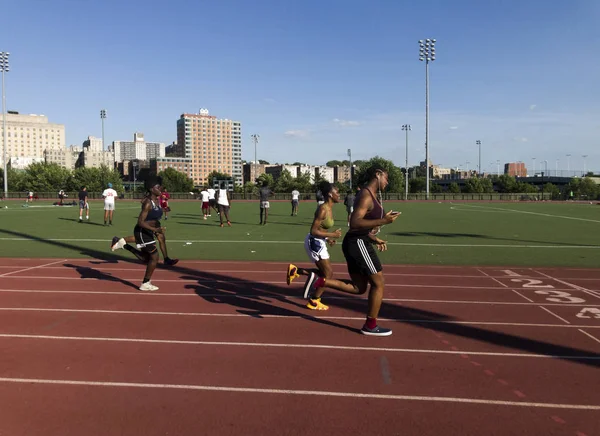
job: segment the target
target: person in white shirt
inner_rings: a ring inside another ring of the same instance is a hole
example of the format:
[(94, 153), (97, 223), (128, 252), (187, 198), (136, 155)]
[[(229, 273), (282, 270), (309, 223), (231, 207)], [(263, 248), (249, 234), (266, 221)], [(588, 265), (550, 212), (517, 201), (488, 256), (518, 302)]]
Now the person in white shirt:
[(216, 190), (212, 188), (208, 188), (207, 191), (209, 195), (209, 207), (210, 205), (209, 212), (209, 217), (211, 216), (210, 212), (210, 208), (212, 208), (218, 213), (217, 203), (215, 198)]
[(103, 191), (102, 196), (104, 199), (104, 224), (106, 227), (108, 219), (109, 225), (112, 225), (113, 217), (113, 213), (115, 209), (115, 200), (118, 194), (112, 187), (112, 183), (108, 183), (107, 188)]
[(209, 193), (206, 188), (205, 186), (202, 191), (200, 193), (200, 198), (202, 203), (202, 207), (203, 219), (206, 220), (209, 215), (210, 209), (209, 197)]
[(291, 200), (292, 206), (292, 212), (291, 216), (297, 216), (299, 200), (299, 196), (300, 194), (298, 190), (294, 189), (291, 194), (292, 196), (292, 202)]
[(227, 191), (225, 183), (222, 183), (220, 188), (217, 194), (217, 203), (219, 208), (220, 220), (220, 227), (224, 227), (223, 220), (224, 215), (226, 219), (227, 225), (231, 227), (231, 223), (229, 217), (230, 203), (229, 192)]

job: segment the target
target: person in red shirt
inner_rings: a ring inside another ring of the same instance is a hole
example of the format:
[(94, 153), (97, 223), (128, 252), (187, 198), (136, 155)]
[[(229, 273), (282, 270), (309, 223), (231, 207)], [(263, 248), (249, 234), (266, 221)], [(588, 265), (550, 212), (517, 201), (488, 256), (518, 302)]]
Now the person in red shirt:
[(170, 208), (168, 204), (168, 202), (170, 198), (170, 196), (166, 189), (163, 189), (163, 190), (160, 197), (160, 204), (165, 216), (165, 220), (169, 219), (168, 218), (168, 212), (170, 212)]

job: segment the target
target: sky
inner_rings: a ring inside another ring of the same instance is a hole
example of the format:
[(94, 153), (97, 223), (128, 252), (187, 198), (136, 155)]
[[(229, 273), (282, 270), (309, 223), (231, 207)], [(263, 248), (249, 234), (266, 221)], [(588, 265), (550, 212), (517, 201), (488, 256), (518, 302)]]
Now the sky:
[(497, 171), (496, 163), (522, 161), (540, 171), (545, 160), (549, 169), (576, 170), (600, 170), (600, 25), (600, 1), (549, 2), (545, 0), (432, 0), (420, 3), (397, 0), (180, 0), (176, 2), (125, 0), (22, 0), (3, 3), (0, 31), (0, 51), (10, 51), (10, 72), (5, 75), (7, 110), (47, 115), (50, 121), (65, 125), (67, 145), (80, 145), (89, 136), (102, 137), (100, 109), (106, 109), (105, 142), (132, 140), (134, 132), (144, 132), (146, 140), (169, 144), (176, 140), (176, 122), (182, 113), (195, 113), (206, 107), (212, 115), (242, 122), (242, 159), (254, 160), (254, 146), (249, 135), (259, 134), (258, 158), (274, 163), (304, 162), (314, 164), (345, 159), (350, 148), (354, 161), (380, 155), (403, 167), (407, 148), (403, 123), (412, 125), (408, 137), (409, 166), (425, 159), (425, 64), (419, 61), (418, 39), (436, 38), (436, 60), (430, 63), (430, 160), (442, 166), (476, 169), (479, 156), (476, 141), (482, 141), (482, 170)]

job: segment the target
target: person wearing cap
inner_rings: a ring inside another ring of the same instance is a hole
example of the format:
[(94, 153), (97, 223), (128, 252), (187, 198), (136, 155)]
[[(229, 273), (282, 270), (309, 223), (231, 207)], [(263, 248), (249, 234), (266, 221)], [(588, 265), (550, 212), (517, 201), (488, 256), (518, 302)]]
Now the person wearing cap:
[(108, 220), (109, 225), (112, 225), (113, 217), (113, 213), (115, 209), (115, 200), (118, 194), (112, 187), (112, 183), (108, 183), (107, 188), (103, 191), (102, 196), (104, 199), (104, 225), (106, 226)]

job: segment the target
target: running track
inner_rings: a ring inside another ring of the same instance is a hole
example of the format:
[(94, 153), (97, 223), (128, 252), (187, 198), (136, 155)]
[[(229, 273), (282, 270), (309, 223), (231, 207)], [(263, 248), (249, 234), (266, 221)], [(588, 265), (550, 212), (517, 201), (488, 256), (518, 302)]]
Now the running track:
[[(266, 434), (471, 435), (600, 435), (600, 270), (490, 267), (385, 266), (387, 289), (379, 323), (395, 331), (389, 339), (359, 336), (366, 308), (365, 298), (326, 293), (330, 311), (316, 313), (303, 308), (300, 282), (286, 287), (284, 280), (285, 263), (181, 261), (174, 269), (157, 269), (153, 282), (161, 288), (152, 294), (137, 291), (144, 267), (134, 262), (56, 259), (0, 259), (0, 435), (262, 435)], [(337, 277), (345, 277), (344, 265), (334, 265)]]

